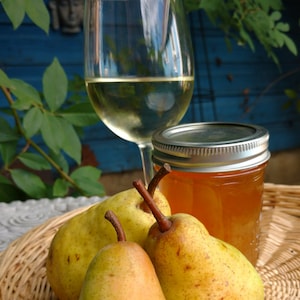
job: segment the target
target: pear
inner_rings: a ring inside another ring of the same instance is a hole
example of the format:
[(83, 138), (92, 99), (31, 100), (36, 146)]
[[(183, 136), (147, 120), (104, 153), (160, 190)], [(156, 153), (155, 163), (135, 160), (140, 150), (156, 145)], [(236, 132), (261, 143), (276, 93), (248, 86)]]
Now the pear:
[[(71, 300), (78, 299), (82, 283), (89, 264), (101, 247), (115, 241), (115, 230), (104, 217), (107, 210), (112, 210), (117, 212), (125, 232), (128, 240), (143, 245), (150, 227), (155, 222), (155, 218), (142, 198), (135, 188), (121, 192), (93, 206), (84, 212), (77, 215), (69, 220), (59, 228), (51, 243), (46, 261), (46, 267), (47, 279), (54, 292), (60, 300)], [(154, 200), (163, 212), (167, 215), (171, 214), (170, 207), (168, 201), (155, 187), (161, 178), (170, 172), (170, 168), (167, 165), (160, 169), (149, 184), (148, 189), (154, 196)]]
[(113, 225), (117, 233), (118, 241), (114, 243), (109, 244), (101, 249), (96, 255), (90, 264), (84, 279), (80, 295), (79, 300), (134, 300), (165, 300), (160, 284), (151, 261), (148, 255), (140, 245), (134, 242), (126, 241), (126, 236), (118, 219), (112, 211), (107, 211), (105, 216)]
[(159, 209), (147, 191), (142, 185), (141, 181), (135, 181), (134, 185), (144, 198), (154, 215), (157, 221), (150, 229), (144, 247), (152, 261), (164, 293), (167, 300), (195, 299), (208, 300), (220, 299), (241, 300), (264, 300), (264, 288), (263, 283), (257, 271), (242, 253), (234, 247), (220, 240), (210, 236), (203, 224), (196, 218), (188, 214), (179, 213), (166, 217)]

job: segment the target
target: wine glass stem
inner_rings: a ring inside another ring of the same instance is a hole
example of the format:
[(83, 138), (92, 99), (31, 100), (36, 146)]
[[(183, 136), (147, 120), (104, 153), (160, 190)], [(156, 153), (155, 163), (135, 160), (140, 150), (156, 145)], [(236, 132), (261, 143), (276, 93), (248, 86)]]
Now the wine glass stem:
[(138, 145), (140, 152), (142, 163), (144, 178), (145, 184), (147, 187), (153, 177), (154, 172), (153, 168), (152, 157), (152, 150), (153, 148), (151, 143), (146, 143), (142, 144), (138, 144)]

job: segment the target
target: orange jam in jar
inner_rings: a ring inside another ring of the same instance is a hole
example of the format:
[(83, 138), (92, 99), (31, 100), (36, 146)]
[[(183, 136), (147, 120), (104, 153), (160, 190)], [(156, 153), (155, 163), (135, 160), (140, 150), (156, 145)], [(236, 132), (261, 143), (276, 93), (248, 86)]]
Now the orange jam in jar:
[(202, 123), (186, 124), (162, 129), (154, 133), (152, 142), (154, 147), (153, 154), (153, 160), (156, 170), (165, 163), (169, 163), (173, 171), (163, 178), (159, 185), (160, 190), (168, 198), (173, 213), (183, 212), (191, 214), (198, 218), (206, 227), (210, 234), (235, 246), (255, 265), (258, 254), (259, 230), (259, 221), (261, 210), (265, 168), (270, 156), (268, 149), (269, 134), (263, 127), (237, 123)]

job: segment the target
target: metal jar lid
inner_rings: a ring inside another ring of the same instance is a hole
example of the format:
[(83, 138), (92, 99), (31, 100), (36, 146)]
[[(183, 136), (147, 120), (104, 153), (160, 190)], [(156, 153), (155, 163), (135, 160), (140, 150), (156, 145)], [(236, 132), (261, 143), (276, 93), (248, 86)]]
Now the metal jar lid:
[(255, 125), (236, 123), (209, 122), (205, 123), (193, 123), (164, 128), (159, 130), (154, 133), (152, 138), (153, 150), (153, 163), (160, 165), (164, 163), (169, 163), (173, 169), (196, 172), (219, 172), (239, 170), (254, 167), (269, 160), (270, 156), (268, 149), (269, 136), (268, 132), (265, 128)]

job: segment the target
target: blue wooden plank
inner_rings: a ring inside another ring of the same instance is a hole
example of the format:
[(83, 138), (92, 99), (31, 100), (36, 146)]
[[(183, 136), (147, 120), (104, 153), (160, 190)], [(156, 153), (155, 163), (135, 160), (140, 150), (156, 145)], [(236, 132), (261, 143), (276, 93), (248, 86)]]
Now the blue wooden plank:
[[(282, 75), (274, 64), (267, 56), (261, 46), (256, 43), (256, 52), (252, 53), (249, 48), (240, 47), (233, 43), (233, 52), (228, 52), (225, 45), (223, 33), (209, 22), (206, 16), (202, 16), (203, 22), (204, 35), (202, 37), (199, 19), (199, 14), (195, 12), (190, 15), (195, 50), (196, 68), (196, 81), (193, 99), (189, 108), (182, 122), (219, 121), (231, 121), (253, 123), (265, 126), (271, 133), (270, 147), (271, 151), (300, 147), (299, 129), (299, 114), (294, 110), (282, 110), (286, 99), (282, 92), (285, 88), (297, 86), (300, 81), (300, 72), (293, 76), (289, 76), (275, 85), (257, 102), (256, 99), (268, 85)], [(83, 33), (68, 36), (52, 30), (47, 35), (32, 24), (30, 20), (26, 17), (24, 25), (15, 31), (0, 8), (0, 67), (7, 72), (9, 76), (23, 79), (41, 90), (42, 85), (41, 80), (44, 70), (51, 62), (54, 55), (58, 57), (70, 79), (75, 74), (83, 75)], [(141, 167), (138, 149), (136, 145), (122, 140), (107, 129), (100, 120), (96, 126), (86, 128), (83, 143), (89, 144), (96, 154), (101, 168), (104, 172), (117, 172)], [(294, 57), (285, 49), (277, 52), (280, 59), (283, 73), (294, 69), (300, 65), (299, 57)], [(299, 17), (297, 12), (300, 5), (296, 0), (286, 0), (286, 5), (291, 7), (287, 12), (290, 22), (296, 24), (290, 36), (298, 38), (300, 32), (297, 22)], [(1, 106), (5, 106), (2, 95), (0, 95)], [(249, 91), (248, 95), (244, 94), (245, 90)]]
[(269, 147), (272, 152), (277, 151), (289, 149), (298, 148), (300, 147), (300, 122), (299, 120), (292, 123), (287, 122), (283, 123), (277, 123), (277, 122), (270, 124), (266, 124), (262, 123), (262, 125), (266, 127), (269, 131), (270, 135), (270, 147)]
[[(44, 65), (34, 66), (15, 66), (11, 67), (7, 66), (4, 67), (0, 67), (10, 78), (17, 78), (23, 80), (32, 85), (36, 88), (40, 90), (42, 86), (42, 78), (43, 74), (47, 67), (52, 63), (53, 57)], [(60, 61), (67, 75), (70, 80), (76, 75), (83, 77), (83, 64), (81, 63), (76, 64), (72, 65), (66, 64)]]
[[(0, 25), (0, 43), (6, 47), (1, 47), (0, 52), (0, 59), (9, 65), (25, 65), (31, 63), (41, 64), (50, 59), (54, 54), (59, 56), (68, 63), (76, 63), (83, 60), (83, 34), (69, 35), (63, 35), (59, 32), (50, 31), (49, 36), (32, 26), (21, 27), (17, 31), (12, 30), (10, 26), (6, 26)], [(209, 64), (216, 65), (216, 59), (219, 59), (221, 65), (228, 64), (244, 64), (246, 61), (249, 64), (261, 63), (263, 60), (266, 64), (273, 65), (273, 60), (268, 59), (264, 50), (259, 46), (254, 54), (250, 49), (241, 46), (233, 45), (233, 52), (228, 52), (222, 37), (213, 37), (205, 32), (207, 47)], [(195, 53), (200, 63), (204, 62), (202, 43), (200, 37), (194, 36)], [(282, 65), (288, 64), (293, 62), (295, 57), (286, 50), (284, 48), (279, 54)], [(18, 40), (17, 44), (14, 42)]]
[(91, 148), (96, 156), (99, 166), (103, 173), (114, 172), (118, 172), (125, 171), (129, 169), (141, 169), (141, 160), (138, 148), (134, 143), (128, 142), (123, 140), (119, 138), (113, 139), (106, 139), (105, 141), (97, 140), (89, 140), (88, 144)]
[[(212, 75), (214, 91), (216, 96), (229, 95), (233, 95), (237, 96), (241, 95), (244, 89), (249, 89), (252, 95), (259, 95), (268, 85), (282, 75), (278, 70), (269, 68), (260, 68), (253, 65), (252, 68), (240, 66), (228, 65), (221, 68), (216, 68), (212, 70)], [(4, 66), (3, 69), (10, 77), (23, 79), (36, 86), (40, 87), (41, 77), (45, 69), (52, 62), (53, 56), (45, 65), (11, 66)], [(271, 90), (273, 93), (282, 92), (284, 88), (293, 86), (299, 82), (300, 71), (297, 75), (288, 77), (275, 85)], [(61, 62), (70, 79), (76, 74), (83, 76), (83, 64), (82, 62), (72, 65)], [(208, 78), (206, 74), (202, 75), (201, 70), (197, 73), (200, 78), (200, 83), (198, 87), (197, 79), (196, 77), (195, 89), (195, 93), (197, 96), (198, 91), (205, 94), (208, 86)], [(227, 77), (228, 74), (232, 75), (232, 79), (230, 82)]]
[(84, 133), (85, 138), (83, 139), (86, 141), (101, 140), (105, 140), (118, 139), (118, 137), (104, 125), (104, 124), (99, 118), (99, 122), (96, 124), (92, 126), (86, 127)]
[(15, 31), (9, 26), (0, 26), (0, 40), (1, 44), (6, 46), (0, 48), (0, 65), (19, 65), (32, 65), (30, 64), (38, 65), (47, 64), (48, 61), (51, 61), (54, 55), (58, 57), (62, 61), (67, 64), (78, 64), (79, 62), (83, 62), (83, 33), (72, 35), (63, 35), (59, 32), (50, 31), (49, 36), (32, 26), (19, 27), (21, 28)]
[(244, 102), (242, 98), (231, 97), (229, 98), (218, 98), (216, 106), (219, 120), (224, 121), (239, 121), (254, 122), (264, 120), (264, 122), (282, 122), (296, 120), (300, 120), (300, 113), (295, 110), (297, 109), (284, 109), (287, 99), (283, 97), (265, 96), (263, 99), (256, 101), (256, 99), (252, 99), (247, 103)]
[[(21, 26), (18, 30), (14, 31), (9, 24), (0, 26), (0, 32), (1, 42), (7, 46), (1, 48), (0, 57), (5, 57), (6, 64), (25, 64), (31, 62), (42, 63), (54, 53), (59, 53), (62, 59), (68, 62), (82, 60), (83, 46), (83, 37), (82, 33), (74, 35), (63, 35), (59, 32), (50, 30), (49, 36), (34, 26)], [(273, 65), (273, 61), (267, 59), (266, 54), (259, 44), (254, 54), (249, 48), (241, 47), (233, 43), (233, 52), (228, 52), (224, 43), (222, 32), (218, 29), (214, 29), (217, 34), (213, 35), (214, 31), (210, 31), (205, 28), (205, 37), (207, 45), (209, 57), (209, 63), (213, 65), (218, 57), (224, 65), (226, 62), (235, 64), (247, 62), (252, 63), (258, 63), (264, 60)], [(201, 37), (199, 31), (193, 31), (194, 37), (195, 51), (199, 59), (201, 59), (202, 48)], [(294, 58), (287, 50), (279, 51), (280, 58), (283, 64), (293, 61)], [(19, 40), (17, 46), (15, 40)]]

